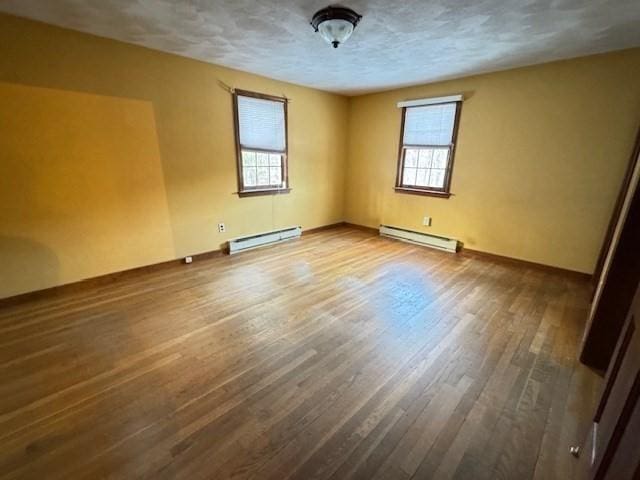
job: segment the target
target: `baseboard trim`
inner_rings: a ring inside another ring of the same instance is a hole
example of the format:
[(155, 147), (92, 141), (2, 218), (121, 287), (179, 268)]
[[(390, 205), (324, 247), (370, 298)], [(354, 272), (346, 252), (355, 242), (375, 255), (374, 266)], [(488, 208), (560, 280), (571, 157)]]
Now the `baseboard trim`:
[(331, 224), (313, 228), (307, 229), (302, 231), (302, 235), (308, 235), (318, 233), (324, 231), (341, 227), (345, 226), (347, 224), (344, 222), (339, 222)]
[[(181, 258), (103, 275), (45, 289), (28, 292), (0, 299), (0, 308), (17, 305), (25, 302), (77, 292), (116, 282), (120, 279), (166, 269), (184, 263)], [(501, 262), (515, 263), (540, 270), (548, 271), (562, 274), (579, 280), (588, 281), (592, 280), (592, 275), (586, 273), (495, 254), (466, 248), (462, 248), (457, 254), (463, 256), (490, 259)], [(342, 227), (347, 227), (376, 235), (380, 234), (377, 228), (345, 222), (336, 223), (304, 230), (302, 234), (306, 236), (324, 231)], [(223, 249), (192, 255), (194, 262), (219, 257), (228, 253)]]
[(377, 235), (379, 235), (379, 229), (377, 228), (346, 222), (344, 222), (344, 225), (351, 228), (359, 230)]
[(483, 258), (505, 263), (513, 263), (543, 271), (546, 271), (560, 274), (583, 281), (590, 281), (593, 275), (586, 273), (567, 269), (525, 260), (477, 250), (464, 247), (458, 252), (458, 255), (469, 257)]
[[(24, 293), (4, 298), (0, 298), (0, 308), (12, 306), (27, 302), (44, 298), (49, 298), (71, 293), (77, 292), (113, 283), (121, 279), (166, 269), (183, 263), (184, 259), (180, 258), (157, 263), (102, 275), (81, 280), (70, 283)], [(219, 257), (229, 253), (226, 249), (219, 249), (191, 255), (194, 262)], [(340, 222), (334, 224), (313, 228), (302, 232), (307, 235), (326, 230), (343, 226), (345, 222)]]
[(377, 235), (379, 234), (379, 230), (376, 228), (351, 223), (344, 221), (336, 223), (304, 230), (303, 229), (302, 235), (307, 235), (316, 233), (328, 230), (342, 227), (346, 227), (363, 231)]
[[(500, 262), (505, 262), (518, 264), (530, 268), (534, 268), (539, 270), (557, 273), (583, 281), (591, 281), (592, 275), (587, 273), (565, 269), (561, 267), (552, 266), (530, 261), (481, 251), (467, 248), (462, 246), (456, 254), (463, 256), (490, 259)], [(380, 231), (376, 228), (345, 222), (344, 226), (350, 227), (356, 229), (378, 235)]]
[[(85, 290), (114, 283), (122, 279), (130, 277), (163, 270), (183, 264), (187, 267), (192, 264), (184, 264), (184, 259), (180, 258), (149, 265), (134, 268), (122, 271), (110, 273), (44, 289), (24, 293), (0, 299), (0, 308), (5, 307), (13, 306), (30, 301), (59, 296), (66, 294), (79, 292)], [(228, 253), (223, 249), (191, 255), (194, 262), (219, 257)]]

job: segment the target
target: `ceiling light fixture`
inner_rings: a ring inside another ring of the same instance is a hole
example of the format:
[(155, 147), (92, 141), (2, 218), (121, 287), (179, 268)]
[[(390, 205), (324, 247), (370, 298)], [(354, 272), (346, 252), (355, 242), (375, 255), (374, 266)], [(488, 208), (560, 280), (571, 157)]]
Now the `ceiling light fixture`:
[(337, 6), (330, 6), (316, 12), (312, 19), (311, 24), (316, 32), (320, 33), (324, 39), (336, 48), (347, 40), (350, 36), (362, 17), (354, 11), (348, 8)]

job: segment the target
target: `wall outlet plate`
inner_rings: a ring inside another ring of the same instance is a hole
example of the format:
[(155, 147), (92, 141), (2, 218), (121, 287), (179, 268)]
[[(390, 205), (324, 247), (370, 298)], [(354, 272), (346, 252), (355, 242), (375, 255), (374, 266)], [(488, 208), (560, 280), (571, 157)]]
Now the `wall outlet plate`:
[(188, 256), (184, 257), (184, 262), (185, 264), (189, 264), (192, 263), (193, 260), (191, 256)]
[(223, 223), (219, 223), (218, 226), (218, 232), (220, 233), (224, 233), (226, 230), (225, 224)]
[(423, 219), (423, 225), (426, 226), (431, 226), (432, 220), (430, 216), (425, 216)]

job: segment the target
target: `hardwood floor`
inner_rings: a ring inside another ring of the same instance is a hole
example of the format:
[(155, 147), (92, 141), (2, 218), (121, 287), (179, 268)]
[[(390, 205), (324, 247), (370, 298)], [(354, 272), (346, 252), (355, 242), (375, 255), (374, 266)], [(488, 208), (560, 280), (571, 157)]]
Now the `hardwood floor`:
[(112, 284), (0, 309), (0, 478), (108, 478), (407, 479), (571, 479), (578, 465), (567, 447), (582, 442), (590, 423), (601, 379), (575, 361), (589, 299), (587, 282), (557, 273), (494, 259), (450, 254), (377, 237), (369, 233), (344, 227), (312, 234), (295, 241), (231, 257), (225, 256), (124, 278)]

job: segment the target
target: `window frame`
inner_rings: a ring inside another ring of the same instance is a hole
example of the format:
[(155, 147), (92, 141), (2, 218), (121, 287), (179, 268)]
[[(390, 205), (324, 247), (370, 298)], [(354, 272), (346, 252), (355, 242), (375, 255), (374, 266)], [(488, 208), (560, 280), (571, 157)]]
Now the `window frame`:
[[(233, 102), (235, 138), (236, 148), (237, 174), (238, 190), (237, 194), (241, 197), (289, 193), (291, 189), (289, 182), (288, 169), (288, 98), (264, 94), (245, 90), (235, 89), (232, 96)], [(238, 103), (238, 96), (249, 97), (283, 103), (285, 145), (285, 149), (282, 151), (254, 148), (243, 148), (240, 142), (240, 133)], [(244, 179), (242, 159), (242, 152), (243, 150), (252, 152), (274, 154), (280, 155), (282, 159), (281, 164), (281, 177), (285, 187), (267, 186), (245, 187), (244, 183)]]
[[(452, 194), (450, 190), (454, 160), (462, 102), (460, 99), (456, 101), (448, 101), (426, 105), (406, 106), (402, 106), (401, 117), (401, 123), (396, 175), (395, 190), (396, 192), (445, 198), (449, 198)], [(418, 108), (426, 106), (444, 105), (446, 104), (455, 104), (456, 108), (455, 112), (451, 143), (447, 145), (424, 145), (404, 144), (404, 132), (407, 109), (412, 108)], [(402, 183), (406, 151), (408, 149), (447, 148), (448, 146), (449, 152), (447, 166), (445, 170), (445, 176), (442, 188), (433, 187), (409, 186)]]

